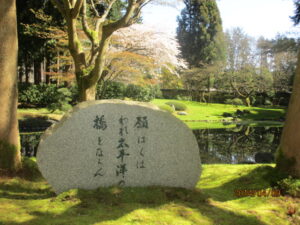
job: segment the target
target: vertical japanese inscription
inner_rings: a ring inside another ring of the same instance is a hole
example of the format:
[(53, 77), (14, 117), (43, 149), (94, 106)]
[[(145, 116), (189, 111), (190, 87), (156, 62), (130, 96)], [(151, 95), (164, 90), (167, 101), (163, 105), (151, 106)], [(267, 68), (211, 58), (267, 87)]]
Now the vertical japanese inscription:
[[(100, 176), (100, 177), (104, 176), (105, 172), (105, 168), (103, 166), (103, 160), (104, 156), (103, 149), (103, 140), (101, 136), (98, 136), (96, 153), (97, 163), (98, 166), (96, 171), (93, 176), (95, 177)], [(94, 123), (93, 128), (99, 131), (103, 131), (107, 129), (107, 123), (105, 119), (104, 115), (98, 116), (100, 115), (97, 115), (94, 120)]]
[[(146, 168), (145, 163), (145, 145), (147, 141), (147, 137), (145, 135), (141, 135), (137, 137), (138, 153), (138, 159), (136, 163), (136, 168), (138, 169), (142, 169)], [(147, 116), (138, 116), (137, 118), (136, 116), (136, 121), (134, 127), (138, 129), (148, 129), (148, 120)]]
[(118, 164), (116, 170), (116, 176), (120, 179), (118, 183), (121, 186), (125, 185), (125, 180), (126, 174), (128, 171), (127, 167), (126, 158), (130, 156), (129, 151), (130, 146), (127, 143), (127, 138), (126, 140), (128, 133), (128, 118), (123, 116), (122, 115), (119, 119), (119, 138), (117, 148), (117, 156)]

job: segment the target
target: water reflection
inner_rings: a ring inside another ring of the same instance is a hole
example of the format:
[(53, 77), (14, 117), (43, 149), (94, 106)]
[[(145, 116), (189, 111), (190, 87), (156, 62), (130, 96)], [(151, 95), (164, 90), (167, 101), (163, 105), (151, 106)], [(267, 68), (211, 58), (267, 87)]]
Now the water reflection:
[[(229, 164), (244, 163), (269, 163), (274, 161), (274, 154), (278, 146), (282, 129), (281, 127), (251, 127), (243, 125), (237, 125), (237, 128), (223, 129), (209, 129), (193, 130), (198, 142), (202, 164), (203, 163), (211, 164), (212, 163), (225, 163)], [(36, 156), (37, 149), (42, 132), (38, 132), (34, 133), (21, 133), (21, 146), (22, 155), (30, 157)]]
[(260, 127), (238, 126), (236, 128), (230, 129), (209, 129), (195, 130), (193, 131), (197, 139), (200, 151), (201, 159), (203, 163), (225, 163), (229, 164), (244, 163), (269, 163), (274, 162), (274, 154), (278, 146), (282, 129), (281, 127)]
[(22, 156), (31, 157), (35, 157), (36, 155), (38, 146), (42, 132), (36, 132), (34, 133), (22, 133), (20, 134), (21, 144), (21, 152)]

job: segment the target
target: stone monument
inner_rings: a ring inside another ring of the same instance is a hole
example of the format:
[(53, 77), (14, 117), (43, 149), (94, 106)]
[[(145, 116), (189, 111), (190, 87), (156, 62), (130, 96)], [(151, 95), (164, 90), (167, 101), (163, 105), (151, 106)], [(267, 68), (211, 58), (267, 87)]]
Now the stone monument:
[(42, 174), (57, 193), (75, 188), (88, 189), (111, 186), (161, 186), (193, 188), (200, 177), (201, 167), (198, 144), (191, 130), (181, 121), (169, 113), (162, 111), (157, 107), (151, 104), (117, 100), (100, 100), (80, 103), (58, 123), (49, 128), (42, 137), (37, 154), (37, 162)]

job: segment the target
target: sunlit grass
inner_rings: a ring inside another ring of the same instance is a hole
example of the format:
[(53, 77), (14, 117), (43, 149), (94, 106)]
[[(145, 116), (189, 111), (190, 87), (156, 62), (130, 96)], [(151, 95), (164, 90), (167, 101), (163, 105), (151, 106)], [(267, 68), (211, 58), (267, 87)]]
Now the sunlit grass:
[[(184, 104), (188, 107), (186, 111), (189, 115), (178, 115), (175, 111), (174, 115), (178, 118), (184, 121), (189, 127), (193, 129), (211, 128), (228, 128), (236, 126), (228, 123), (233, 121), (233, 117), (224, 117), (222, 113), (227, 113), (234, 114), (238, 110), (249, 110), (250, 114), (237, 119), (239, 121), (245, 121), (250, 124), (254, 125), (256, 123), (253, 121), (260, 121), (260, 125), (263, 125), (262, 122), (265, 124), (269, 124), (268, 120), (278, 121), (275, 125), (280, 125), (282, 124), (279, 120), (283, 118), (285, 113), (285, 109), (277, 108), (263, 108), (255, 107), (237, 106), (222, 104), (209, 104), (190, 101), (175, 100), (171, 100), (171, 101), (179, 102)], [(164, 104), (169, 101), (169, 99), (154, 99), (151, 103), (159, 106)]]
[[(242, 117), (238, 119), (239, 123), (243, 122), (251, 126), (269, 126), (267, 125), (276, 126), (282, 126), (282, 122), (278, 120), (283, 118), (285, 113), (285, 109), (275, 108), (263, 108), (255, 107), (237, 106), (222, 104), (209, 104), (190, 101), (174, 100), (170, 101), (175, 101), (183, 103), (187, 106), (187, 111), (188, 115), (178, 115), (176, 112), (172, 114), (184, 122), (192, 129), (203, 129), (208, 128), (212, 129), (223, 128), (231, 128), (235, 126), (231, 117), (227, 118), (223, 116), (224, 112), (233, 114), (238, 110), (236, 109), (243, 110), (245, 109), (250, 111), (251, 113)], [(59, 111), (51, 112), (45, 108), (41, 108), (39, 109), (18, 109), (18, 118), (21, 119), (41, 117), (43, 118), (50, 119), (60, 120), (63, 116), (63, 112)], [(155, 99), (150, 102), (158, 106), (164, 104), (169, 101), (169, 99)]]

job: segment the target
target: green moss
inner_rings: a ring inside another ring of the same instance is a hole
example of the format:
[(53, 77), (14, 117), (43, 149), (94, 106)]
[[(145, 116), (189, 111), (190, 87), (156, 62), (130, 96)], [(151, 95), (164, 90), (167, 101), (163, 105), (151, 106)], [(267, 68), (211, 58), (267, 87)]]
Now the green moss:
[(21, 168), (20, 155), (20, 146), (13, 145), (2, 140), (2, 142), (0, 139), (0, 169), (8, 170), (9, 171), (14, 172), (20, 169)]
[(165, 104), (166, 105), (159, 105), (158, 107), (162, 110), (172, 113), (176, 111), (175, 110), (174, 108), (170, 106)]
[[(252, 225), (279, 224), (299, 224), (296, 216), (298, 212), (292, 217), (286, 211), (291, 204), (298, 204), (296, 199), (281, 197), (239, 197), (234, 194), (234, 189), (268, 189), (272, 188), (267, 177), (273, 176), (274, 171), (274, 164), (266, 166), (262, 165), (203, 165), (203, 173), (201, 179), (193, 190), (188, 190), (180, 188), (152, 187), (118, 188), (120, 187), (100, 188), (93, 190), (85, 190), (73, 189), (56, 196), (47, 183), (43, 180), (34, 182), (18, 178), (0, 178), (0, 224), (12, 224), (48, 225), (56, 224), (65, 225), (70, 224), (83, 225), (90, 224), (105, 225), (164, 224), (227, 224)], [(25, 163), (33, 166), (34, 160)]]
[(90, 34), (96, 43), (98, 43), (99, 39), (98, 41), (98, 33), (97, 32), (93, 30), (89, 30)]
[(82, 50), (82, 46), (80, 41), (78, 40), (76, 40), (75, 43), (76, 46), (74, 47), (79, 50), (80, 53)]
[(169, 101), (171, 102), (166, 102), (165, 104), (175, 108), (176, 111), (184, 111), (188, 108), (187, 107), (184, 103), (176, 101)]
[[(239, 106), (237, 107), (232, 105), (220, 104), (215, 104), (211, 103), (209, 104), (190, 101), (176, 100), (172, 100), (172, 102), (182, 103), (187, 106), (188, 115), (176, 115), (179, 119), (187, 121), (191, 120), (201, 122), (220, 122), (224, 120), (229, 120), (229, 118), (224, 117), (223, 114), (224, 112), (234, 114), (238, 109), (242, 111), (247, 110), (251, 112), (243, 116), (239, 119), (243, 121), (264, 121), (268, 120), (277, 121), (285, 115), (285, 109), (279, 108), (267, 108), (253, 107)], [(161, 105), (165, 103), (171, 101), (168, 99), (155, 99), (150, 102), (156, 105)]]

